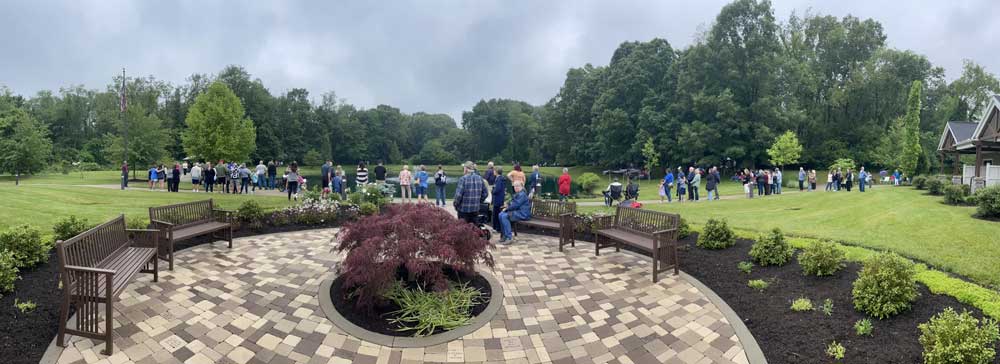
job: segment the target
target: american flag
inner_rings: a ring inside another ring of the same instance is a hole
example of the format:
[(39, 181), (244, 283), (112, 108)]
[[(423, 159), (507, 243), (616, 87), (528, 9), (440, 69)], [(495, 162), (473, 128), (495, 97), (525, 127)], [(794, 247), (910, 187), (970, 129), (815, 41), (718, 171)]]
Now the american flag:
[(123, 71), (123, 75), (121, 88), (120, 93), (120, 110), (123, 114), (125, 112), (127, 108), (126, 89), (126, 82), (124, 68)]

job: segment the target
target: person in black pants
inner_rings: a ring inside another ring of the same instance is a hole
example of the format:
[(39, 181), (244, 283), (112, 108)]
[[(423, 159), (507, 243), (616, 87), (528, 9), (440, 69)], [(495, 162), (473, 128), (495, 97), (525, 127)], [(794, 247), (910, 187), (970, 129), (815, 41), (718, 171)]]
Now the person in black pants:
[(298, 180), (298, 166), (296, 162), (294, 162), (290, 165), (285, 184), (285, 188), (287, 192), (288, 196), (288, 200), (292, 200), (294, 194), (295, 200), (297, 200)]
[(209, 193), (213, 192), (213, 186), (214, 188), (216, 173), (210, 161), (206, 165), (203, 171), (203, 177), (205, 185), (204, 191)]

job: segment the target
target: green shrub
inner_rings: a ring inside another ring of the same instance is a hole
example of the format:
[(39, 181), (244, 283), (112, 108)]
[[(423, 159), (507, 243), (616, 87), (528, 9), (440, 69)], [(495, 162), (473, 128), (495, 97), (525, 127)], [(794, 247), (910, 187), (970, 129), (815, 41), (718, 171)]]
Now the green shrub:
[(1000, 337), (997, 324), (994, 320), (986, 319), (980, 327), (980, 321), (966, 311), (959, 314), (949, 307), (942, 312), (931, 318), (929, 322), (918, 325), (921, 332), (919, 341), (923, 348), (924, 363), (933, 364), (960, 363), (992, 363), (996, 353), (994, 347), (995, 343)]
[(840, 344), (835, 341), (829, 344), (826, 351), (827, 355), (836, 360), (840, 360), (844, 358), (846, 353), (846, 350), (843, 345)]
[(47, 261), (52, 246), (51, 242), (43, 240), (40, 232), (38, 229), (28, 225), (21, 225), (8, 229), (0, 234), (0, 250), (7, 250), (13, 253), (16, 264), (18, 268), (29, 268), (43, 262)]
[(724, 249), (735, 245), (735, 234), (728, 226), (726, 220), (709, 219), (705, 225), (702, 232), (697, 239), (696, 245), (706, 249)]
[(263, 222), (267, 215), (263, 208), (254, 200), (245, 200), (235, 212), (237, 220), (248, 225), (252, 230), (260, 230), (263, 226)]
[(679, 218), (678, 235), (678, 239), (684, 239), (691, 235), (691, 231), (690, 226), (687, 221), (683, 218)]
[(576, 178), (576, 182), (577, 181), (581, 187), (582, 191), (585, 195), (590, 196), (594, 195), (594, 191), (600, 183), (600, 177), (594, 173), (588, 172), (583, 174)]
[(926, 181), (926, 185), (928, 192), (932, 195), (942, 195), (944, 192), (944, 187), (946, 186), (945, 181), (939, 178), (935, 177), (931, 177)]
[(878, 253), (867, 259), (853, 284), (852, 294), (855, 308), (876, 318), (883, 319), (902, 312), (910, 307), (910, 303), (918, 297), (917, 287), (915, 278), (916, 270), (912, 262), (894, 253)]
[(0, 249), (0, 297), (2, 297), (2, 293), (9, 292), (14, 289), (14, 282), (19, 279), (18, 274), (19, 270), (16, 263), (13, 252)]
[(134, 217), (126, 217), (126, 224), (128, 229), (147, 229), (149, 226), (149, 221), (147, 217), (138, 217), (132, 216)]
[(84, 218), (77, 218), (74, 214), (57, 221), (53, 227), (54, 237), (55, 240), (67, 240), (88, 230), (90, 227), (88, 220)]
[(779, 266), (785, 264), (792, 257), (794, 250), (786, 241), (780, 229), (776, 228), (769, 234), (762, 234), (753, 245), (750, 250), (749, 254), (757, 264), (762, 266), (775, 265)]
[(1000, 218), (1000, 184), (988, 187), (977, 190), (974, 196), (976, 207), (977, 205), (977, 216), (988, 218)]
[(749, 287), (758, 291), (762, 292), (769, 287), (769, 283), (763, 280), (759, 279), (754, 279), (756, 280), (752, 280), (748, 281), (748, 285)]
[(832, 316), (834, 306), (832, 300), (828, 298), (824, 299), (823, 303), (820, 307), (821, 312), (828, 316)]
[(798, 256), (798, 261), (802, 268), (804, 275), (809, 275), (824, 276), (833, 274), (845, 267), (845, 254), (842, 250), (838, 249), (837, 244), (829, 241), (815, 241), (800, 252)]
[(790, 308), (792, 310), (797, 312), (810, 311), (814, 309), (813, 305), (810, 299), (802, 297), (794, 300)]
[(926, 189), (926, 182), (928, 181), (928, 177), (924, 175), (920, 175), (915, 177), (912, 179), (912, 186), (918, 190), (922, 190)]
[(378, 207), (374, 203), (368, 202), (362, 202), (359, 207), (359, 211), (361, 215), (366, 216), (374, 215), (378, 213)]
[(873, 329), (873, 325), (870, 319), (865, 318), (857, 321), (854, 326), (855, 331), (857, 336), (871, 336)]
[(418, 289), (407, 288), (402, 282), (396, 281), (385, 294), (385, 298), (395, 303), (400, 309), (392, 313), (396, 318), (389, 321), (398, 324), (402, 327), (399, 331), (413, 331), (417, 337), (433, 334), (438, 329), (449, 330), (469, 324), (471, 316), (471, 308), (481, 300), (481, 292), (477, 289), (463, 285), (451, 283), (450, 288), (442, 292), (429, 292)]
[(740, 261), (737, 266), (740, 271), (746, 274), (750, 274), (752, 272), (753, 264), (753, 263), (745, 261)]
[(944, 203), (951, 205), (961, 205), (965, 204), (970, 193), (970, 186), (966, 185), (959, 185), (949, 184), (944, 189)]

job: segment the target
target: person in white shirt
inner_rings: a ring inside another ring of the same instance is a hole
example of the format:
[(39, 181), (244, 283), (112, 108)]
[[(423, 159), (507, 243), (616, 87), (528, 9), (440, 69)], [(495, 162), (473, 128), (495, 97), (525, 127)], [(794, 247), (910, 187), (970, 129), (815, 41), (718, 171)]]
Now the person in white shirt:
[(201, 180), (202, 173), (202, 169), (199, 164), (196, 163), (190, 170), (191, 178), (193, 186), (192, 191), (198, 193)]

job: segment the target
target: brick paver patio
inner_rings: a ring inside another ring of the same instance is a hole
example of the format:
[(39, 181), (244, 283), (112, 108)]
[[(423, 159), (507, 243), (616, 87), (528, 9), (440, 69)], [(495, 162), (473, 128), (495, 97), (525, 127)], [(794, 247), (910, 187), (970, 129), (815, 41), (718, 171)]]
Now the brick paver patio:
[(671, 275), (652, 285), (649, 278), (649, 261), (630, 254), (609, 252), (595, 258), (591, 244), (580, 243), (560, 254), (556, 238), (522, 234), (516, 245), (499, 247), (493, 252), (497, 262), (495, 275), (504, 287), (504, 306), (488, 325), (461, 339), (427, 348), (395, 349), (365, 342), (344, 334), (325, 317), (318, 306), (317, 291), (322, 280), (329, 278), (340, 257), (330, 252), (336, 229), (277, 234), (238, 239), (231, 250), (223, 244), (204, 245), (178, 252), (174, 272), (162, 271), (159, 284), (144, 276), (131, 285), (117, 305), (115, 355), (102, 356), (92, 340), (74, 337), (58, 359), (58, 363), (352, 363), (482, 362), (531, 363), (747, 363), (747, 358), (734, 331), (715, 305), (688, 282)]

